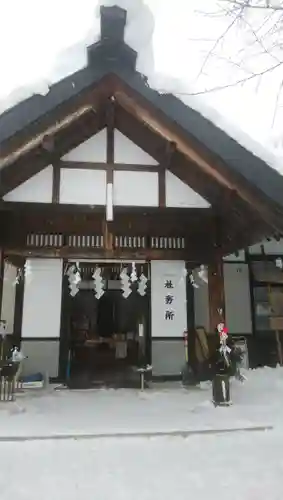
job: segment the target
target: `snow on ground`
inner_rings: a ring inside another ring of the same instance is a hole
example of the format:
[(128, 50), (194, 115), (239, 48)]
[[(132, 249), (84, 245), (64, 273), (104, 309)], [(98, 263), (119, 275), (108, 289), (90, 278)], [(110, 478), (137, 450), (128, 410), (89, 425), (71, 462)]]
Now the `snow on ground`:
[(60, 500), (64, 499), (73, 500), (152, 500), (207, 500), (253, 500), (282, 500), (282, 484), (283, 462), (282, 455), (283, 435), (272, 431), (259, 433), (213, 436), (194, 436), (186, 439), (178, 438), (109, 439), (81, 441), (61, 441), (10, 443), (0, 443), (1, 463), (0, 482), (1, 500), (10, 500), (14, 498), (18, 500)]
[(167, 432), (212, 429), (224, 429), (276, 425), (280, 424), (283, 416), (283, 368), (271, 369), (266, 368), (248, 372), (248, 380), (243, 384), (236, 381), (232, 381), (232, 394), (233, 406), (228, 408), (214, 408), (211, 402), (211, 385), (205, 382), (200, 389), (184, 389), (175, 384), (167, 385), (160, 384), (142, 393), (136, 390), (107, 390), (73, 391), (63, 390), (59, 392), (50, 389), (46, 392), (27, 393), (17, 398), (17, 404), (2, 403), (0, 414), (0, 437), (15, 436), (51, 436), (63, 434), (69, 435), (130, 433)]
[(184, 500), (190, 498), (198, 500), (264, 500), (282, 500), (283, 460), (282, 456), (283, 440), (282, 412), (283, 408), (283, 368), (271, 369), (266, 368), (247, 372), (248, 379), (243, 385), (233, 380), (232, 391), (234, 406), (226, 408), (215, 408), (210, 405), (211, 388), (207, 383), (199, 390), (185, 390), (173, 384), (156, 386), (144, 393), (130, 390), (70, 391), (55, 392), (50, 389), (46, 392), (25, 395), (18, 398), (18, 404), (25, 412), (15, 412), (16, 406), (12, 404), (3, 404), (0, 413), (0, 436), (53, 435), (63, 433), (105, 433), (110, 435), (118, 431), (129, 433), (146, 431), (232, 428), (260, 423), (274, 425), (274, 430), (203, 435), (150, 437), (109, 437), (83, 440), (74, 438), (65, 440), (51, 439), (44, 441), (0, 442), (0, 484), (1, 500), (37, 500), (39, 496), (43, 500), (108, 500), (115, 496), (115, 500)]

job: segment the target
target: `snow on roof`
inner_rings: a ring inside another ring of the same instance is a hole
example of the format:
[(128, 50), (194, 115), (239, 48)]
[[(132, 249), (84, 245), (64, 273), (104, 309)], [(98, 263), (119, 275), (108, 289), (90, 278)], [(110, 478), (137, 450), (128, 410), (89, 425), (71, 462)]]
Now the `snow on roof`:
[(51, 85), (70, 75), (86, 66), (87, 60), (87, 46), (99, 39), (99, 9), (100, 5), (109, 6), (116, 5), (127, 10), (127, 23), (125, 37), (125, 42), (138, 52), (137, 70), (148, 77), (148, 81), (150, 86), (161, 93), (171, 93), (180, 98), (185, 104), (198, 112), (252, 153), (283, 175), (283, 158), (273, 152), (271, 146), (269, 150), (253, 139), (246, 133), (230, 122), (214, 108), (209, 105), (206, 98), (194, 95), (195, 89), (188, 89), (188, 85), (184, 81), (169, 77), (155, 72), (154, 64), (152, 40), (155, 24), (154, 16), (143, 0), (94, 0), (95, 12), (91, 28), (87, 30), (83, 39), (63, 52), (58, 54), (51, 71), (41, 81), (36, 81), (31, 85), (17, 89), (0, 102), (0, 113), (4, 111), (35, 94), (46, 95)]

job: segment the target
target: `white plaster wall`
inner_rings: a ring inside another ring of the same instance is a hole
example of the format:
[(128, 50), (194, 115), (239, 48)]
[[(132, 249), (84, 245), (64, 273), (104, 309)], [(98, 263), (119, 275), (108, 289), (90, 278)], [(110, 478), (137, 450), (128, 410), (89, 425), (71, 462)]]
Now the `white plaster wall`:
[(59, 366), (60, 340), (50, 340), (46, 341), (42, 340), (38, 341), (28, 340), (23, 340), (21, 344), (22, 351), (27, 358), (23, 364), (23, 375), (31, 375), (39, 372), (47, 375), (50, 377), (58, 377)]
[(192, 189), (173, 174), (170, 171), (166, 170), (166, 207), (189, 208), (209, 208), (210, 204), (201, 196)]
[(185, 363), (185, 358), (183, 338), (181, 339), (167, 340), (157, 340), (152, 342), (152, 358), (153, 376), (180, 376)]
[(72, 169), (61, 169), (60, 188), (60, 203), (67, 204), (106, 205), (106, 171), (102, 170)]
[(194, 288), (194, 304), (195, 326), (203, 326), (209, 333), (209, 300), (208, 285), (203, 282), (199, 282), (199, 288)]
[(149, 155), (119, 131), (115, 129), (114, 142), (114, 161), (117, 163), (136, 164), (157, 165), (156, 160)]
[(106, 162), (106, 128), (101, 131), (87, 140), (74, 149), (72, 150), (62, 157), (63, 160), (70, 161), (77, 161), (84, 162), (82, 161), (91, 162)]
[(2, 300), (1, 319), (6, 321), (6, 334), (13, 334), (14, 324), (15, 300), (16, 292), (16, 286), (15, 282), (17, 274), (17, 268), (10, 264), (6, 263), (5, 266), (4, 272), (3, 293)]
[[(152, 329), (152, 337), (182, 337), (184, 332), (187, 328), (187, 314), (185, 261), (151, 261), (151, 307)], [(174, 313), (174, 320), (165, 320), (165, 313), (167, 309), (171, 309)], [(165, 296), (171, 293), (174, 299), (171, 305), (165, 305)], [(170, 289), (165, 288), (165, 280), (171, 280), (174, 288)]]
[(62, 269), (63, 261), (60, 259), (28, 259), (26, 265), (29, 270), (28, 275), (25, 280), (23, 309), (22, 338), (59, 338), (60, 334), (61, 310), (62, 280)]
[(251, 305), (250, 290), (248, 265), (244, 263), (224, 263), (223, 269), (224, 275), (225, 297), (226, 320), (229, 333), (234, 334), (252, 334), (252, 324)]
[(114, 205), (131, 206), (147, 206), (158, 207), (158, 172), (140, 172), (136, 171), (132, 172), (128, 171), (114, 171), (114, 184), (113, 197)]
[(51, 203), (52, 201), (53, 167), (50, 165), (43, 170), (29, 179), (25, 182), (7, 194), (3, 197), (4, 201), (21, 202)]

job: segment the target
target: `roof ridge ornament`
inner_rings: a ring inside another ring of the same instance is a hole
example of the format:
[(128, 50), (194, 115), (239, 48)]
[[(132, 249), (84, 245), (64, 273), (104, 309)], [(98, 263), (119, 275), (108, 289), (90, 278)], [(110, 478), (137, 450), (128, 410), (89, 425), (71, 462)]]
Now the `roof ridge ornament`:
[(124, 9), (115, 5), (110, 7), (102, 6), (100, 8), (100, 19), (101, 31), (100, 40), (96, 43), (88, 47), (88, 65), (97, 68), (97, 66), (111, 66), (110, 69), (118, 65), (121, 70), (130, 70), (135, 71), (136, 68), (137, 52), (127, 45), (124, 40), (126, 24), (127, 22), (127, 11)]
[(105, 43), (110, 43), (124, 42), (125, 29), (127, 20), (127, 11), (117, 6), (108, 7), (104, 6), (100, 6), (101, 32), (101, 41)]

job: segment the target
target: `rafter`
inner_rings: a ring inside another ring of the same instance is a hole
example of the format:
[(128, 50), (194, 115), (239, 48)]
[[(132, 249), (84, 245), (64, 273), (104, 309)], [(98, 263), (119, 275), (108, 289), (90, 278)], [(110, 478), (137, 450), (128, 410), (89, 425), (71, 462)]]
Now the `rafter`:
[(0, 172), (0, 181), (1, 179), (0, 193), (2, 197), (9, 192), (42, 170), (48, 165), (58, 161), (58, 157), (62, 156), (92, 135), (104, 128), (104, 123), (99, 122), (99, 116), (91, 113), (85, 116), (83, 120), (79, 120), (74, 124), (71, 125), (65, 130), (60, 131), (55, 138), (54, 152), (51, 153), (43, 150), (41, 146), (30, 151), (27, 155), (21, 156), (12, 164), (4, 168)]

